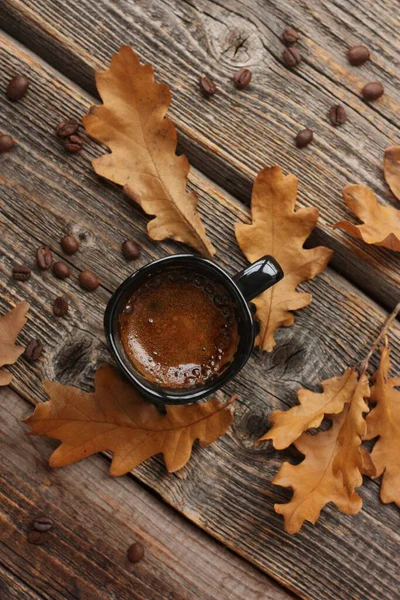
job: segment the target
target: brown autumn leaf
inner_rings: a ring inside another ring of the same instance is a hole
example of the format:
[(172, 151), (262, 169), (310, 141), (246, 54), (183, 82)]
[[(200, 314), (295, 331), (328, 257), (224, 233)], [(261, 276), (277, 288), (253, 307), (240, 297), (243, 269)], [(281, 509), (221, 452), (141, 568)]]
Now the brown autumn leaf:
[[(362, 484), (362, 462), (361, 441), (366, 429), (363, 413), (369, 410), (363, 398), (369, 396), (369, 387), (366, 375), (362, 375), (355, 383), (341, 412), (328, 417), (333, 421), (330, 429), (311, 435), (305, 431), (293, 444), (306, 457), (298, 466), (285, 462), (273, 481), (274, 484), (293, 489), (293, 496), (287, 504), (274, 504), (275, 511), (285, 517), (285, 530), (290, 534), (298, 533), (305, 521), (315, 524), (324, 506), (330, 502), (334, 503), (338, 509), (347, 514), (356, 514), (362, 508), (362, 500), (354, 490)], [(325, 382), (325, 394), (328, 385), (337, 386), (333, 379)]]
[(357, 373), (349, 367), (342, 376), (323, 381), (321, 385), (323, 389), (323, 393), (316, 393), (306, 389), (299, 390), (298, 395), (299, 405), (285, 411), (279, 410), (273, 411), (269, 419), (273, 426), (259, 441), (272, 440), (274, 447), (279, 450), (289, 447), (293, 443), (307, 430), (311, 428), (316, 428), (320, 426), (326, 413), (331, 415), (341, 413), (344, 406), (349, 400), (355, 389), (358, 379)]
[(341, 221), (335, 224), (333, 228), (338, 228), (343, 230), (355, 237), (364, 240), (366, 243), (385, 247), (391, 250), (400, 251), (400, 211), (393, 207), (380, 205), (374, 193), (368, 187), (361, 185), (352, 185), (344, 187), (343, 196), (348, 207), (363, 223), (359, 226), (347, 221)]
[(376, 376), (375, 383), (371, 391), (371, 403), (377, 404), (366, 417), (367, 431), (365, 439), (371, 439), (379, 437), (372, 450), (370, 458), (374, 467), (373, 473), (365, 469), (370, 476), (377, 477), (383, 474), (380, 495), (381, 500), (385, 503), (395, 502), (400, 508), (400, 392), (394, 388), (400, 385), (400, 377), (389, 379), (390, 363), (390, 351), (387, 342), (381, 353), (381, 360)]
[(313, 278), (324, 270), (332, 255), (332, 251), (324, 247), (304, 249), (303, 244), (316, 225), (318, 218), (318, 209), (314, 207), (304, 208), (294, 211), (297, 197), (297, 178), (291, 174), (283, 176), (280, 166), (265, 167), (258, 175), (253, 186), (251, 206), (252, 225), (239, 224), (235, 226), (236, 237), (241, 249), (249, 261), (253, 262), (264, 255), (269, 254), (276, 258), (284, 272), (284, 279), (254, 300), (257, 310), (256, 315), (260, 323), (260, 333), (255, 342), (263, 351), (270, 351), (275, 347), (274, 333), (279, 326), (291, 326), (294, 322), (293, 311), (307, 306), (313, 300), (310, 293), (296, 291), (297, 286), (304, 281)]
[[(15, 342), (27, 319), (27, 315), (30, 305), (25, 300), (5, 315), (0, 317), (0, 367), (15, 363), (24, 351), (24, 347), (15, 345)], [(0, 386), (5, 386), (12, 382), (12, 374), (4, 370), (0, 370)]]
[(125, 474), (145, 460), (159, 453), (163, 454), (169, 473), (182, 468), (190, 458), (194, 441), (198, 439), (202, 447), (211, 443), (226, 432), (233, 420), (230, 406), (235, 398), (231, 398), (226, 404), (220, 404), (217, 400), (186, 406), (167, 406), (167, 415), (161, 415), (154, 405), (145, 402), (131, 385), (121, 377), (114, 367), (104, 364), (96, 372), (94, 394), (87, 393), (77, 388), (47, 381), (44, 385), (50, 396), (50, 401), (38, 405), (33, 414), (25, 421), (31, 428), (33, 434), (55, 438), (62, 442), (50, 457), (49, 466), (61, 467), (102, 451), (113, 451), (113, 457), (109, 474), (116, 476)]
[(92, 107), (90, 114), (82, 119), (88, 135), (110, 148), (111, 152), (94, 160), (92, 164), (97, 174), (123, 187), (126, 194), (141, 206), (146, 213), (154, 217), (148, 224), (148, 233), (151, 238), (158, 241), (170, 238), (187, 244), (209, 258), (216, 252), (207, 236), (197, 210), (197, 197), (194, 191), (186, 192), (187, 178), (190, 166), (186, 156), (176, 156), (177, 133), (173, 123), (165, 116), (171, 100), (169, 88), (164, 84), (155, 83), (153, 69), (151, 65), (141, 65), (137, 56), (130, 46), (124, 46), (112, 57), (109, 69), (96, 74), (97, 88), (103, 102), (102, 106)]
[(400, 201), (400, 146), (394, 146), (386, 149), (384, 153), (384, 163), (383, 167), (384, 175), (386, 181), (395, 197)]

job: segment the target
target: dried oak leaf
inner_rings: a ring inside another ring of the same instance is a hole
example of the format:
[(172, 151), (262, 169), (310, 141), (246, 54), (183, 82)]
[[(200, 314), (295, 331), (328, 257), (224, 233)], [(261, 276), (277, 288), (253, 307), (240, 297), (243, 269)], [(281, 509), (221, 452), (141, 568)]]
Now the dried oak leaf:
[(50, 401), (38, 405), (32, 415), (25, 421), (31, 428), (33, 434), (55, 438), (62, 442), (51, 456), (49, 463), (51, 467), (61, 467), (102, 451), (113, 451), (113, 458), (109, 474), (116, 476), (125, 474), (145, 460), (159, 453), (163, 454), (169, 472), (177, 471), (185, 465), (190, 457), (194, 441), (198, 439), (202, 447), (211, 443), (226, 432), (233, 420), (230, 406), (234, 398), (222, 405), (215, 399), (206, 403), (186, 406), (167, 406), (167, 415), (161, 415), (153, 405), (144, 401), (133, 387), (121, 377), (114, 367), (105, 364), (96, 371), (94, 394), (87, 393), (77, 388), (47, 381), (44, 385), (50, 396)]
[(342, 376), (323, 381), (321, 385), (323, 389), (323, 393), (315, 393), (306, 389), (299, 390), (298, 395), (299, 405), (285, 411), (279, 410), (273, 411), (269, 419), (273, 426), (267, 433), (260, 438), (259, 442), (266, 440), (272, 440), (274, 448), (280, 450), (288, 447), (300, 437), (302, 433), (311, 428), (316, 428), (320, 426), (325, 414), (339, 414), (353, 393), (358, 380), (357, 373), (352, 369), (347, 369)]
[(384, 175), (386, 181), (395, 197), (400, 201), (400, 146), (394, 146), (386, 149), (384, 153), (384, 163), (383, 167)]
[[(359, 379), (354, 370), (348, 369), (342, 377), (334, 378), (323, 382), (324, 391), (317, 400), (316, 420), (320, 420), (320, 413), (325, 395), (328, 411), (333, 406), (337, 411), (342, 403), (342, 410), (338, 414), (328, 415), (332, 423), (331, 428), (313, 435), (305, 432), (294, 442), (295, 447), (306, 457), (298, 466), (285, 462), (273, 481), (274, 484), (293, 489), (293, 496), (287, 504), (275, 504), (275, 511), (285, 517), (285, 531), (291, 534), (297, 533), (305, 521), (315, 524), (324, 506), (332, 501), (345, 514), (355, 514), (361, 509), (362, 501), (354, 489), (362, 484), (362, 471), (363, 457), (360, 446), (366, 430), (366, 425), (363, 414), (369, 410), (364, 398), (369, 396), (368, 378), (364, 374)], [(302, 405), (309, 406), (315, 395), (304, 389), (309, 398)], [(288, 441), (291, 437), (291, 430), (294, 425), (288, 419), (286, 426), (289, 430), (286, 435)], [(278, 439), (282, 437), (284, 432), (280, 431)], [(299, 408), (294, 406), (288, 413)], [(302, 424), (307, 428), (307, 419)], [(269, 437), (274, 440), (274, 436)]]
[[(30, 305), (25, 300), (5, 315), (0, 317), (0, 367), (15, 363), (24, 351), (24, 347), (15, 345), (15, 342), (27, 319), (27, 315)], [(0, 386), (5, 386), (12, 382), (12, 374), (6, 371), (0, 370)]]
[(110, 148), (111, 152), (94, 160), (92, 164), (97, 174), (123, 187), (126, 194), (141, 206), (146, 213), (155, 217), (148, 224), (148, 233), (151, 238), (158, 241), (170, 238), (187, 244), (209, 258), (216, 252), (207, 236), (197, 210), (197, 197), (194, 191), (186, 192), (187, 178), (190, 166), (186, 156), (176, 156), (177, 133), (173, 124), (165, 115), (172, 99), (167, 85), (154, 82), (153, 68), (149, 65), (141, 65), (137, 56), (130, 46), (124, 46), (112, 57), (109, 69), (96, 74), (97, 89), (103, 102), (102, 106), (92, 107), (90, 114), (82, 119), (88, 135)]
[(364, 469), (370, 476), (377, 477), (383, 474), (380, 495), (382, 502), (386, 503), (395, 502), (400, 508), (400, 392), (395, 389), (400, 383), (400, 377), (388, 379), (388, 375), (391, 366), (389, 357), (390, 351), (387, 345), (381, 350), (381, 360), (376, 376), (375, 383), (371, 391), (371, 402), (376, 404), (367, 417), (367, 433), (364, 439), (372, 439), (379, 436), (370, 454), (370, 458), (374, 467), (374, 472)]
[(343, 196), (348, 207), (364, 224), (356, 225), (347, 221), (341, 221), (335, 224), (333, 228), (338, 228), (343, 230), (355, 237), (363, 240), (367, 243), (385, 247), (391, 250), (400, 251), (400, 211), (392, 207), (379, 204), (374, 193), (368, 187), (361, 185), (352, 185), (344, 187)]
[(290, 311), (297, 310), (309, 304), (312, 299), (311, 294), (296, 291), (297, 286), (305, 280), (311, 279), (323, 271), (330, 259), (333, 251), (324, 247), (304, 249), (303, 244), (316, 225), (318, 218), (318, 209), (314, 207), (304, 208), (294, 211), (297, 197), (297, 178), (291, 174), (283, 176), (280, 166), (266, 167), (258, 174), (253, 187), (251, 205), (252, 225), (236, 224), (235, 229), (236, 237), (241, 249), (249, 261), (253, 262), (264, 255), (269, 254), (276, 258), (284, 272), (284, 279), (254, 300), (257, 310), (256, 316), (260, 323), (260, 332), (255, 343), (264, 351), (270, 351), (275, 347), (274, 333), (279, 326), (291, 326), (294, 322), (294, 316)]

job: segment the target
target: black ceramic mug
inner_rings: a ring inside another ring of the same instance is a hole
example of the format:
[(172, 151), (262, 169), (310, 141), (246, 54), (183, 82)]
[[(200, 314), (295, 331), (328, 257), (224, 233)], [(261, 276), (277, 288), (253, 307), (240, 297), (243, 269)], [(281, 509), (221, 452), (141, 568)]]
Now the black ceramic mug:
[[(192, 403), (216, 391), (238, 374), (248, 360), (253, 349), (256, 332), (252, 313), (249, 303), (255, 297), (281, 280), (284, 274), (277, 262), (271, 256), (265, 256), (237, 274), (232, 278), (221, 268), (209, 260), (190, 254), (169, 256), (155, 261), (140, 269), (125, 280), (114, 293), (110, 299), (105, 312), (104, 321), (105, 334), (112, 353), (118, 365), (124, 374), (143, 396), (158, 404), (185, 404)], [(172, 389), (163, 387), (140, 374), (126, 355), (120, 337), (120, 317), (128, 301), (136, 290), (150, 279), (171, 267), (177, 267), (192, 271), (196, 275), (203, 275), (223, 285), (234, 304), (239, 336), (238, 346), (232, 362), (219, 374), (211, 380), (196, 387)]]

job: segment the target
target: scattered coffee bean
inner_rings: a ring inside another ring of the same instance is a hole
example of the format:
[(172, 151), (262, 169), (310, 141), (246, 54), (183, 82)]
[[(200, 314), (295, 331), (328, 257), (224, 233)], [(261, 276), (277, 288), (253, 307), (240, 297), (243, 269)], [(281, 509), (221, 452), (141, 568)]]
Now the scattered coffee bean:
[(47, 517), (39, 517), (33, 521), (33, 530), (44, 533), (45, 532), (49, 531), (53, 526), (53, 520)]
[(50, 247), (46, 245), (43, 245), (38, 248), (36, 255), (37, 262), (37, 266), (42, 270), (48, 270), (52, 266), (53, 260), (53, 256)]
[(71, 255), (75, 253), (78, 249), (79, 247), (79, 243), (77, 239), (73, 236), (72, 235), (68, 235), (64, 237), (63, 237), (60, 243), (63, 250), (66, 254)]
[(66, 138), (76, 133), (79, 127), (79, 123), (75, 120), (72, 119), (61, 122), (57, 127), (56, 130), (57, 135), (62, 138)]
[(287, 46), (294, 44), (299, 40), (300, 36), (298, 32), (294, 29), (290, 27), (287, 27), (283, 32), (281, 38), (283, 43)]
[(242, 89), (246, 88), (250, 83), (252, 78), (252, 73), (249, 69), (245, 68), (241, 68), (234, 74), (233, 79), (237, 87), (237, 88)]
[(332, 124), (332, 125), (337, 126), (343, 124), (346, 120), (347, 117), (346, 112), (343, 106), (341, 105), (333, 105), (330, 109), (329, 114), (329, 118)]
[(310, 129), (306, 128), (298, 133), (295, 138), (295, 143), (298, 148), (302, 148), (308, 145), (313, 139), (313, 131)]
[(29, 82), (27, 78), (21, 75), (17, 75), (12, 78), (7, 87), (6, 93), (7, 97), (11, 100), (17, 101), (21, 99), (25, 94), (29, 86)]
[(285, 65), (291, 68), (294, 67), (298, 66), (301, 61), (301, 57), (300, 53), (297, 49), (297, 48), (292, 47), (288, 47), (283, 50), (282, 55), (282, 59)]
[(378, 99), (384, 94), (384, 90), (383, 85), (379, 82), (370, 82), (364, 86), (361, 92), (364, 99), (368, 101), (373, 101)]
[(12, 272), (12, 276), (14, 280), (23, 281), (24, 281), (28, 280), (31, 276), (31, 270), (28, 266), (24, 265), (16, 265), (15, 267), (14, 265)]
[(347, 54), (349, 63), (354, 66), (359, 66), (365, 63), (370, 57), (370, 51), (366, 46), (362, 45), (356, 45), (348, 50)]
[(58, 278), (65, 279), (69, 277), (70, 275), (70, 269), (68, 265), (64, 262), (62, 261), (58, 261), (54, 263), (53, 268), (53, 272)]
[(45, 537), (46, 537), (42, 532), (34, 530), (33, 530), (28, 533), (28, 534), (27, 538), (29, 543), (36, 545), (40, 545), (45, 541)]
[(128, 558), (131, 563), (137, 563), (143, 559), (144, 557), (145, 552), (144, 547), (140, 542), (136, 542), (131, 545), (128, 550), (127, 553)]
[(96, 290), (99, 285), (99, 280), (97, 276), (91, 271), (89, 270), (85, 270), (80, 274), (79, 279), (80, 286), (84, 289), (88, 291), (92, 291)]
[(15, 142), (11, 135), (6, 134), (0, 134), (0, 153), (7, 152), (14, 146)]
[(141, 249), (139, 245), (133, 240), (127, 240), (122, 243), (121, 249), (123, 256), (128, 260), (134, 260), (140, 257)]
[(217, 89), (216, 85), (214, 81), (208, 77), (204, 76), (200, 76), (200, 86), (203, 93), (207, 96), (211, 96), (215, 94), (217, 90)]
[(83, 140), (80, 136), (73, 134), (74, 135), (69, 135), (64, 141), (64, 147), (68, 152), (72, 153), (76, 153), (81, 151), (83, 147)]
[(53, 314), (57, 317), (62, 317), (66, 315), (68, 311), (69, 305), (67, 298), (63, 297), (64, 296), (59, 296), (54, 300), (53, 307)]
[(42, 354), (43, 351), (43, 347), (39, 340), (34, 339), (30, 341), (26, 347), (23, 355), (25, 359), (26, 359), (30, 362), (33, 362), (39, 359)]

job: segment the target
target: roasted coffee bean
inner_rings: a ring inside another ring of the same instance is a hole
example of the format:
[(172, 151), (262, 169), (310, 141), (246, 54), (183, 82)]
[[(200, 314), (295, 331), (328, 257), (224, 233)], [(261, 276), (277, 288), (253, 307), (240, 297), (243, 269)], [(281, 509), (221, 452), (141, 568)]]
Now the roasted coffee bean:
[(26, 359), (30, 362), (33, 362), (39, 359), (43, 352), (43, 347), (39, 340), (34, 339), (30, 341), (26, 347), (23, 355), (25, 359)]
[(287, 27), (283, 32), (281, 38), (283, 43), (287, 46), (289, 46), (295, 43), (299, 40), (300, 36), (298, 32), (294, 29), (290, 27)]
[(76, 133), (79, 127), (79, 123), (75, 120), (72, 119), (61, 122), (57, 127), (56, 130), (57, 135), (62, 138), (66, 138)]
[(237, 88), (242, 89), (246, 88), (250, 83), (252, 78), (252, 73), (249, 69), (245, 68), (241, 68), (234, 74), (233, 79), (237, 87)]
[(365, 63), (370, 57), (370, 51), (366, 46), (362, 45), (356, 45), (348, 50), (347, 54), (349, 63), (354, 66), (359, 66)]
[(346, 120), (347, 117), (346, 112), (343, 106), (341, 105), (333, 105), (330, 109), (329, 114), (329, 118), (332, 124), (332, 125), (337, 126), (343, 124)]
[(92, 291), (96, 290), (99, 285), (99, 280), (97, 276), (91, 271), (89, 270), (85, 270), (80, 274), (79, 279), (80, 286), (84, 289), (88, 291)]
[(69, 277), (70, 275), (70, 269), (68, 265), (64, 262), (62, 261), (58, 261), (54, 263), (53, 268), (53, 272), (58, 278), (65, 279)]
[(381, 97), (384, 93), (383, 85), (379, 82), (370, 82), (364, 86), (361, 93), (364, 99), (368, 101), (372, 101), (376, 100)]
[(128, 260), (134, 260), (140, 257), (141, 249), (139, 245), (133, 240), (127, 240), (122, 243), (121, 249), (123, 256)]
[(68, 136), (64, 141), (64, 147), (68, 152), (72, 153), (76, 153), (81, 151), (83, 146), (83, 139), (79, 136), (75, 134)]
[(24, 265), (18, 265), (13, 267), (12, 276), (14, 280), (23, 281), (24, 281), (28, 280), (31, 276), (31, 270), (28, 266)]
[(45, 537), (46, 537), (42, 532), (34, 530), (33, 530), (28, 533), (28, 534), (27, 538), (29, 543), (36, 545), (40, 545), (45, 541)]
[(68, 235), (64, 237), (63, 237), (60, 243), (63, 250), (66, 254), (71, 255), (75, 253), (78, 249), (79, 247), (79, 243), (77, 239), (73, 236), (72, 235)]
[(301, 60), (301, 56), (299, 51), (296, 48), (292, 47), (288, 47), (290, 48), (285, 48), (282, 53), (282, 59), (285, 65), (292, 68), (298, 66)]
[(17, 101), (21, 99), (25, 94), (29, 86), (29, 82), (27, 78), (21, 75), (17, 75), (12, 78), (7, 87), (6, 93), (7, 97), (11, 100)]
[(14, 146), (15, 142), (11, 135), (6, 134), (0, 134), (0, 153), (7, 152)]
[(53, 520), (50, 518), (43, 516), (39, 517), (34, 520), (32, 526), (33, 526), (33, 530), (44, 533), (45, 532), (49, 531), (53, 526)]
[(200, 76), (200, 86), (203, 93), (207, 96), (211, 96), (215, 94), (217, 90), (217, 89), (216, 85), (214, 81), (208, 77), (204, 76)]
[(41, 245), (38, 249), (36, 254), (37, 264), (40, 270), (48, 270), (52, 266), (53, 260), (53, 256), (50, 247), (46, 245)]
[(145, 552), (144, 547), (140, 542), (137, 542), (132, 544), (129, 548), (127, 552), (128, 560), (132, 563), (137, 563), (143, 559), (144, 557)]
[(68, 311), (69, 305), (67, 298), (63, 297), (64, 296), (59, 296), (54, 300), (53, 307), (53, 314), (58, 317), (62, 317), (66, 315)]
[(306, 128), (298, 133), (295, 138), (295, 143), (298, 148), (302, 148), (308, 145), (313, 139), (313, 131), (310, 129)]

